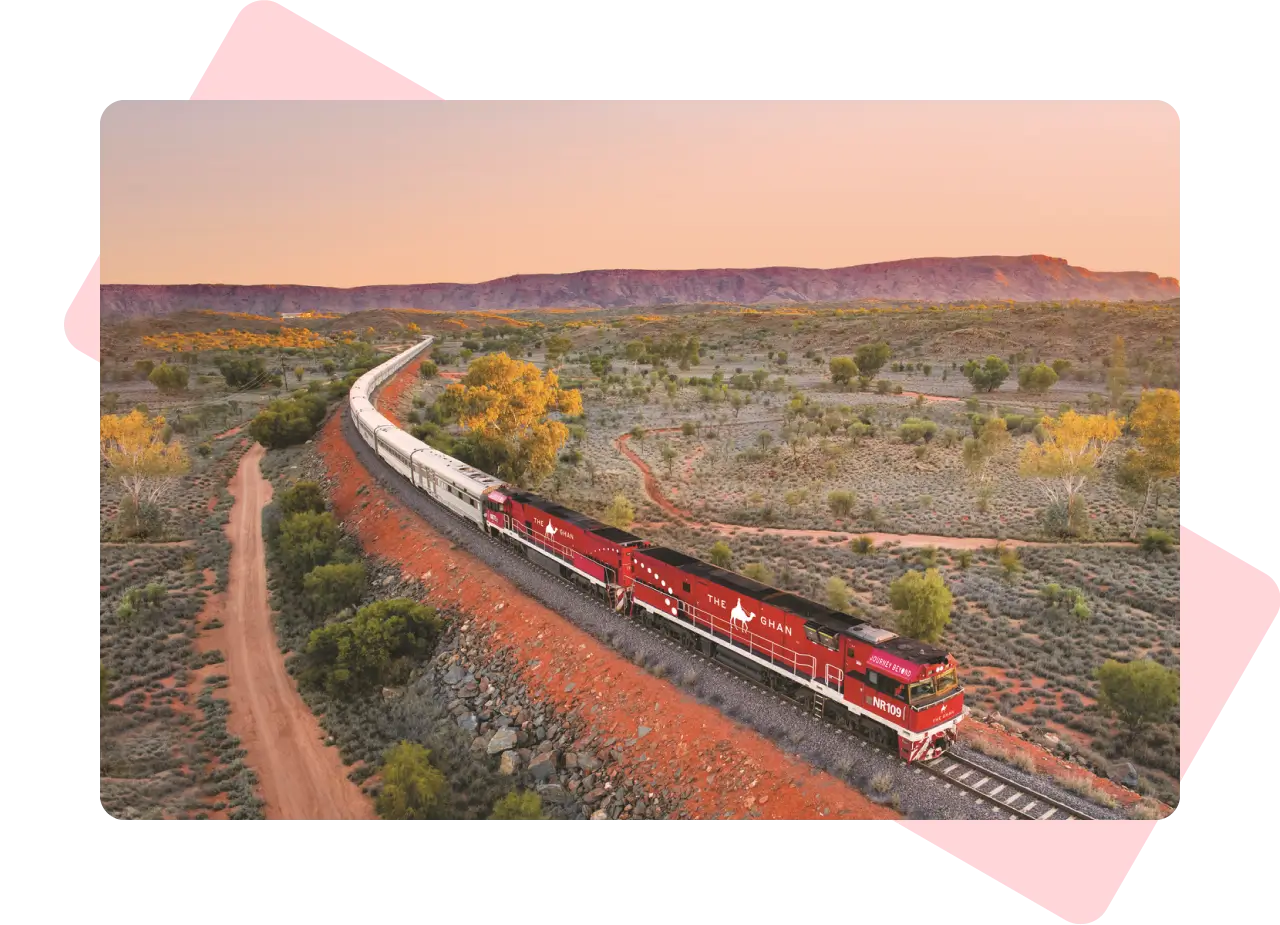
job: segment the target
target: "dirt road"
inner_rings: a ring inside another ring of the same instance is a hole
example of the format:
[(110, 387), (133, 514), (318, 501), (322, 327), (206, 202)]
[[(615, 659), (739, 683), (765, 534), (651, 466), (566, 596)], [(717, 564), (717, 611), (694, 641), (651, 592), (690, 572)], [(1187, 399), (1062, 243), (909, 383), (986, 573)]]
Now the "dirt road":
[(227, 694), (231, 707), (229, 726), (248, 753), (246, 763), (259, 774), (267, 819), (351, 819), (375, 817), (370, 801), (349, 778), (336, 748), (324, 747), (320, 725), (300, 697), (279, 651), (269, 608), (261, 520), (262, 510), (271, 497), (271, 486), (261, 475), (262, 446), (256, 444), (244, 455), (230, 488), (234, 501), (226, 531), (232, 547), (229, 582), (221, 628), (210, 634), (226, 656)]

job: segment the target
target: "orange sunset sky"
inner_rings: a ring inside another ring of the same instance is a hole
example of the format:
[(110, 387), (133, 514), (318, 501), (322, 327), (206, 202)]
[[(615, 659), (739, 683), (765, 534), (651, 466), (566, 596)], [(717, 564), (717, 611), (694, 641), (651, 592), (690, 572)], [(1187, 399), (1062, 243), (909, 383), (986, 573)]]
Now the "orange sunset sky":
[(648, 102), (165, 102), (117, 102), (102, 115), (102, 281), (106, 283), (293, 283), (344, 287), (371, 284), (480, 281), (508, 275), (606, 268), (674, 269), (784, 265), (833, 267), (913, 257), (1043, 253), (1095, 270), (1143, 270), (1179, 277), (1178, 118), (1164, 103)]

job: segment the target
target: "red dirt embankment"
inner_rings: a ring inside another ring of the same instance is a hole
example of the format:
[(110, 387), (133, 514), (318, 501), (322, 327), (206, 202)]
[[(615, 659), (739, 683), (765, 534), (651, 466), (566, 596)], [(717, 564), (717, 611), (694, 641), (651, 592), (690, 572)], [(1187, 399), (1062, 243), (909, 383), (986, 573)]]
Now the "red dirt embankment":
[(299, 695), (278, 648), (268, 601), (261, 512), (271, 496), (271, 485), (262, 477), (259, 465), (264, 449), (256, 443), (243, 457), (229, 490), (235, 499), (226, 531), (232, 547), (228, 589), (220, 604), (221, 628), (204, 633), (200, 648), (220, 648), (225, 656), (226, 696), (232, 707), (227, 724), (247, 751), (246, 763), (258, 773), (267, 818), (298, 819), (357, 819), (375, 816), (370, 801), (350, 779), (336, 749), (324, 747), (321, 727)]
[(697, 818), (752, 815), (767, 818), (898, 818), (892, 810), (873, 804), (863, 794), (781, 751), (775, 745), (631, 664), (451, 543), (380, 487), (356, 457), (342, 435), (340, 416), (333, 416), (324, 427), (317, 445), (331, 478), (331, 496), (337, 515), (357, 533), (366, 552), (393, 561), (431, 588), (430, 603), (457, 607), (489, 628), (492, 648), (511, 646), (524, 667), (521, 677), (533, 696), (558, 708), (576, 713), (595, 733), (618, 739), (627, 771), (655, 792), (662, 790), (681, 795), (685, 812)]

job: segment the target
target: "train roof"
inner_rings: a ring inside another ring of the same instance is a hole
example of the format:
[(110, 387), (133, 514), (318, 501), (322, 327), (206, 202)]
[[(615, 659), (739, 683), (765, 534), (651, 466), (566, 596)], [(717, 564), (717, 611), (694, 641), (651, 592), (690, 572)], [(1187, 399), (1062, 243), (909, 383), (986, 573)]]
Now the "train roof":
[(937, 646), (899, 635), (895, 636), (887, 641), (875, 644), (877, 648), (917, 664), (930, 664), (945, 661), (948, 654), (947, 650)]
[(503, 493), (523, 503), (528, 504), (569, 523), (573, 524), (596, 535), (623, 546), (647, 543), (642, 538), (623, 530), (603, 523), (587, 515), (572, 510), (529, 491), (506, 489)]
[(825, 628), (838, 632), (846, 632), (863, 624), (867, 622), (795, 594), (770, 586), (672, 549), (664, 547), (652, 547), (641, 551), (664, 563), (738, 591), (755, 599), (792, 612)]

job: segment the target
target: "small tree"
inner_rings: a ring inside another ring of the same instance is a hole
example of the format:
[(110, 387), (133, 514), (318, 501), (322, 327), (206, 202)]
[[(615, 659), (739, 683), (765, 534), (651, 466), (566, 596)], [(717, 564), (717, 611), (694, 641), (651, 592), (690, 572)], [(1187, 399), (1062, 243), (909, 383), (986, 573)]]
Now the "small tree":
[(997, 417), (986, 420), (978, 430), (976, 436), (965, 438), (962, 449), (962, 459), (977, 492), (980, 510), (984, 510), (990, 493), (989, 482), (991, 478), (990, 463), (1011, 443), (1005, 420)]
[(1116, 475), (1122, 486), (1141, 498), (1141, 504), (1135, 516), (1130, 535), (1136, 535), (1154, 499), (1157, 508), (1160, 487), (1178, 476), (1180, 471), (1180, 401), (1178, 391), (1159, 389), (1149, 392), (1144, 392), (1131, 417), (1131, 426), (1137, 435), (1138, 448), (1127, 453)]
[(1123, 421), (1112, 414), (1082, 416), (1073, 411), (1066, 411), (1057, 420), (1045, 419), (1039, 426), (1043, 429), (1044, 439), (1042, 443), (1030, 442), (1024, 450), (1021, 462), (1021, 471), (1024, 476), (1038, 480), (1051, 505), (1058, 505), (1069, 514), (1072, 503), (1090, 478), (1094, 478), (1109, 448), (1119, 436)]
[(1112, 352), (1107, 373), (1107, 384), (1112, 408), (1118, 408), (1128, 384), (1128, 376), (1125, 343), (1123, 337), (1117, 335), (1113, 342)]
[(1019, 390), (1033, 394), (1043, 394), (1058, 381), (1058, 375), (1053, 368), (1044, 364), (1038, 364), (1034, 366), (1027, 366), (1020, 369), (1018, 374)]
[(633, 505), (625, 495), (617, 494), (605, 512), (603, 518), (604, 522), (621, 530), (628, 530), (634, 521), (635, 513)]
[(105, 415), (100, 418), (100, 449), (102, 462), (106, 465), (108, 476), (118, 481), (137, 511), (142, 511), (144, 507), (157, 504), (172, 486), (175, 480), (190, 469), (190, 461), (181, 443), (165, 441), (163, 434), (166, 425), (163, 417), (151, 418), (142, 411), (135, 410), (127, 415)]
[(162, 364), (153, 369), (147, 378), (163, 394), (175, 394), (186, 390), (189, 376), (189, 371), (186, 366)]
[(1131, 737), (1135, 737), (1149, 724), (1165, 720), (1179, 701), (1179, 674), (1150, 659), (1142, 659), (1123, 663), (1110, 659), (1096, 670), (1095, 675), (1099, 683), (1099, 702), (1103, 708), (1116, 715), (1129, 730)]
[(711, 547), (709, 553), (709, 559), (712, 564), (721, 568), (731, 568), (732, 560), (732, 551), (728, 544), (722, 540), (718, 540)]
[(1020, 556), (1016, 548), (1011, 548), (999, 543), (997, 547), (998, 561), (1005, 574), (1005, 578), (1010, 581), (1025, 568), (1021, 561)]
[(517, 791), (506, 794), (495, 803), (490, 819), (499, 820), (541, 820), (546, 818), (542, 811), (541, 797), (535, 791)]
[(897, 628), (901, 634), (926, 642), (938, 642), (949, 622), (953, 603), (953, 596), (936, 568), (929, 568), (925, 572), (909, 571), (894, 581), (890, 587), (890, 603), (898, 611)]
[(847, 385), (859, 374), (859, 367), (853, 359), (846, 357), (837, 357), (830, 360), (829, 367), (832, 382), (837, 385)]
[(831, 576), (826, 585), (826, 593), (828, 606), (835, 611), (849, 612), (851, 608), (852, 596), (850, 589), (846, 582), (837, 576)]
[(987, 357), (983, 363), (972, 360), (965, 363), (961, 370), (962, 374), (968, 379), (976, 392), (992, 392), (998, 389), (1007, 378), (1010, 372), (1009, 364), (993, 355)]
[(435, 378), (438, 374), (438, 366), (433, 360), (424, 360), (419, 367), (420, 376), (425, 379)]
[(381, 772), (382, 786), (376, 804), (379, 815), (389, 819), (427, 819), (435, 817), (443, 806), (446, 790), (446, 781), (442, 772), (431, 764), (429, 751), (419, 744), (403, 740), (386, 752)]
[(667, 471), (668, 477), (673, 477), (673, 466), (678, 454), (676, 450), (668, 443), (664, 442), (660, 447), (660, 454)]
[(856, 367), (855, 375), (860, 375), (874, 379), (883, 366), (887, 363), (891, 355), (891, 350), (888, 344), (884, 342), (860, 346), (855, 353), (854, 360)]
[(827, 501), (830, 509), (836, 518), (845, 518), (851, 513), (856, 502), (856, 496), (853, 492), (845, 490), (835, 490), (828, 494)]

